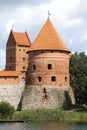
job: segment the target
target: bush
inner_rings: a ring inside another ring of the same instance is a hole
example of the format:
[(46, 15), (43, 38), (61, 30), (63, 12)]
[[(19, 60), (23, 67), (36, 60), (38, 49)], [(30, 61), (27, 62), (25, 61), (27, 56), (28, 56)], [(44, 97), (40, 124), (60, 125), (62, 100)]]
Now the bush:
[(4, 118), (11, 117), (15, 110), (13, 106), (9, 103), (7, 102), (2, 102), (4, 101), (0, 102), (0, 114), (2, 118)]

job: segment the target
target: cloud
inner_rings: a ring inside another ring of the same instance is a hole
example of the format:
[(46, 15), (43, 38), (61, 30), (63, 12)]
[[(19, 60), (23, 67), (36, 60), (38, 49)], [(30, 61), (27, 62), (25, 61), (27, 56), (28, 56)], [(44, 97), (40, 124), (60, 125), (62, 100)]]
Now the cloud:
[[(87, 40), (87, 0), (44, 0), (14, 0), (16, 1), (8, 0), (0, 0), (0, 43), (0, 52), (2, 49), (2, 55), (5, 56), (5, 48), (8, 37), (11, 29), (20, 32), (28, 31), (31, 41), (35, 41), (34, 40), (45, 22), (48, 16), (48, 9), (50, 13), (50, 18), (53, 24), (67, 46), (74, 52), (74, 51), (78, 51), (82, 52), (83, 51), (87, 52), (85, 48), (86, 48)], [(4, 60), (3, 60), (0, 56), (1, 62), (0, 64), (3, 64), (1, 63), (6, 61)]]
[(87, 40), (87, 33), (84, 33), (83, 38), (85, 40)]
[(43, 3), (46, 2), (45, 3), (50, 1), (48, 0), (43, 0), (45, 1), (42, 0), (12, 0), (14, 1), (10, 0), (0, 0), (0, 5), (9, 6), (11, 6), (12, 4), (12, 6), (24, 4), (35, 5), (42, 3)]
[(72, 44), (73, 40), (74, 39), (69, 39), (69, 44)]
[(10, 31), (14, 26), (15, 20), (11, 19), (5, 26), (6, 28), (6, 32), (9, 33)]
[(5, 50), (0, 49), (0, 70), (3, 70), (5, 67)]

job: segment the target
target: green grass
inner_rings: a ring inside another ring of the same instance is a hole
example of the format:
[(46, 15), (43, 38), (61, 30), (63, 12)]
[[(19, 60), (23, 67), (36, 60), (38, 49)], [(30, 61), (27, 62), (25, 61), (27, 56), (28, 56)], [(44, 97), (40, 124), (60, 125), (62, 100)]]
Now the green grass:
[(62, 109), (38, 109), (36, 110), (31, 110), (17, 111), (13, 114), (12, 119), (15, 120), (28, 120), (34, 122), (86, 122), (87, 120), (87, 113), (85, 112), (74, 112), (66, 111)]

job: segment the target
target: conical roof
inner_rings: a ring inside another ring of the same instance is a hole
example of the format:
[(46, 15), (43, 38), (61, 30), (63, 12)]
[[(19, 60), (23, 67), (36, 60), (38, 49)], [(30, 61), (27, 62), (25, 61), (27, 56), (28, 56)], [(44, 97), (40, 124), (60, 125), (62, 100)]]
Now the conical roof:
[(31, 46), (29, 50), (29, 51), (44, 50), (59, 50), (68, 51), (69, 52), (68, 48), (66, 46), (62, 40), (54, 27), (49, 18), (48, 18), (41, 30), (38, 35), (34, 42)]

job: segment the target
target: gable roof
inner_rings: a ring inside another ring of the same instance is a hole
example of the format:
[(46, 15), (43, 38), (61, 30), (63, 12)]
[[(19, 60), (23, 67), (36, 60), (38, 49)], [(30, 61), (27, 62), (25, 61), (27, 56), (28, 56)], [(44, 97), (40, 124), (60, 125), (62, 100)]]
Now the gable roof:
[(48, 18), (41, 30), (38, 35), (31, 47), (30, 46), (29, 51), (42, 50), (59, 50), (68, 51), (69, 53), (69, 50), (66, 46), (62, 40), (54, 27), (49, 18)]
[(16, 32), (11, 31), (12, 34), (16, 43), (16, 44), (24, 46), (31, 46), (31, 42), (27, 32), (24, 33)]
[(19, 71), (0, 71), (0, 77), (13, 77), (11, 76), (15, 77), (17, 77), (22, 73)]

